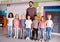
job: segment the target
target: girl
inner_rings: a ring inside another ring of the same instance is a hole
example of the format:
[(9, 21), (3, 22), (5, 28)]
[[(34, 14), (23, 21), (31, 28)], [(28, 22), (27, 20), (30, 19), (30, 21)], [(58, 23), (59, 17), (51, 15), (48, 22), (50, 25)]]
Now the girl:
[(39, 26), (41, 34), (40, 37), (42, 42), (44, 38), (44, 29), (46, 28), (46, 24), (44, 16), (42, 16), (41, 19), (41, 21), (39, 21)]
[(32, 22), (29, 15), (28, 17), (27, 15), (27, 20), (25, 21), (26, 29), (26, 40), (30, 40), (30, 33)]
[(12, 27), (13, 23), (12, 25), (13, 19), (13, 13), (10, 12), (8, 16), (8, 37), (12, 37)]
[(52, 17), (50, 13), (49, 15), (47, 15), (48, 20), (46, 22), (47, 25), (46, 30), (46, 39), (49, 40), (51, 39), (51, 30), (53, 27), (53, 21), (51, 19)]
[(24, 33), (25, 28), (24, 30), (25, 24), (25, 15), (23, 13), (21, 16), (21, 21), (20, 19), (21, 25), (21, 30), (20, 28), (21, 32), (21, 38), (24, 38), (25, 36), (25, 31)]
[(13, 22), (14, 26), (14, 31), (15, 33), (14, 38), (18, 38), (18, 31), (20, 30), (20, 26), (19, 15), (17, 14), (16, 13), (15, 18)]

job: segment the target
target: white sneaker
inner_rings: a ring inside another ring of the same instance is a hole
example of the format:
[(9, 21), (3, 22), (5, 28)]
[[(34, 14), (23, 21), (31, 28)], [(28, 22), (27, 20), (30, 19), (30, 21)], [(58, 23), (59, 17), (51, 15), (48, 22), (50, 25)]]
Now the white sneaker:
[(29, 36), (28, 39), (29, 40), (30, 40)]

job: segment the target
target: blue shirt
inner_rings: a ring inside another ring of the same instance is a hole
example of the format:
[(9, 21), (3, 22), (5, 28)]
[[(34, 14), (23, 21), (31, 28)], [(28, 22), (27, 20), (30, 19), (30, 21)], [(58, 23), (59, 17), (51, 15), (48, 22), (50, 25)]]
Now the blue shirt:
[(25, 24), (25, 19), (22, 19), (20, 20), (21, 24), (21, 28), (24, 28)]

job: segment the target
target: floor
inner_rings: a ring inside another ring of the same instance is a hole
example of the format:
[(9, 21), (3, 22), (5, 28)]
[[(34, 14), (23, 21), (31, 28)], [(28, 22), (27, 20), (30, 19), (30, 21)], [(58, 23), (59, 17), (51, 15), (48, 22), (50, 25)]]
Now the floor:
[[(40, 40), (38, 41), (39, 40), (34, 41), (36, 40), (31, 40), (19, 39), (9, 38), (6, 36), (7, 32), (7, 28), (3, 28), (3, 30), (0, 26), (0, 42), (40, 42)], [(52, 39), (48, 42), (60, 42), (60, 36), (52, 35)], [(45, 42), (45, 41), (44, 40), (44, 42)]]

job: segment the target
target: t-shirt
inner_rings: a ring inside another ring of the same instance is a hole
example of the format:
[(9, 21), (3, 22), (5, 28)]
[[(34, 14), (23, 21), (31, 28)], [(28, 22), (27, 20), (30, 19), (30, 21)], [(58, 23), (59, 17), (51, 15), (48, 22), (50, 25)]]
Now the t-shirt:
[(46, 22), (39, 21), (39, 27), (42, 28), (46, 28)]
[(13, 24), (13, 19), (15, 18), (7, 18), (8, 20), (8, 26), (12, 26)]
[(47, 27), (52, 27), (53, 21), (52, 20), (48, 20), (46, 21)]
[(21, 24), (21, 28), (24, 28), (25, 24), (25, 19), (22, 19), (20, 20)]
[(20, 28), (20, 21), (16, 19), (14, 21), (14, 27)]
[(33, 28), (38, 28), (38, 20), (33, 20)]
[(32, 21), (31, 20), (27, 20), (25, 21), (26, 27), (27, 28), (31, 28)]

